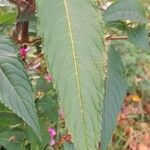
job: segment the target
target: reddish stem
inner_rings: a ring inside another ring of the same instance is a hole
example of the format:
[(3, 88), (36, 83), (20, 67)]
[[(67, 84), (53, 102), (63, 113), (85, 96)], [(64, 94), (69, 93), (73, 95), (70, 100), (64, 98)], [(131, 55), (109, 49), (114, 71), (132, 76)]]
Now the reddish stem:
[(117, 40), (127, 40), (129, 38), (126, 36), (117, 36), (119, 37), (108, 36), (107, 38), (106, 36), (106, 41)]
[(21, 38), (21, 43), (28, 43), (29, 41), (28, 30), (29, 26), (29, 22), (27, 21), (25, 22), (23, 22), (22, 25)]

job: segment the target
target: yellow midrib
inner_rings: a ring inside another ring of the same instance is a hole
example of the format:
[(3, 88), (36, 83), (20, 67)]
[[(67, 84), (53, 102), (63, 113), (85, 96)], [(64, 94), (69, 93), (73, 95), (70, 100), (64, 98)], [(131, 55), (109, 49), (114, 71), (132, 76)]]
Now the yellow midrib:
[(71, 44), (72, 51), (74, 64), (75, 70), (76, 79), (77, 85), (77, 89), (78, 97), (80, 105), (80, 111), (83, 127), (83, 128), (85, 136), (84, 137), (87, 145), (86, 131), (84, 125), (83, 113), (82, 102), (81, 93), (80, 86), (79, 75), (77, 62), (76, 59), (77, 61), (76, 56), (75, 47), (73, 38), (73, 34), (71, 26), (71, 20), (69, 14), (67, 0), (64, 0), (64, 4), (66, 16), (68, 25), (69, 32)]

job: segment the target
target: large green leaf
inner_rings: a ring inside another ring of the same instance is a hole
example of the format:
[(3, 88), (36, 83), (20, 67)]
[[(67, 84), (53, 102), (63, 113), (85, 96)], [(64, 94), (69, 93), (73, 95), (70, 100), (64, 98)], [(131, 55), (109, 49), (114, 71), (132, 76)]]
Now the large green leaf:
[(114, 3), (105, 11), (104, 15), (104, 19), (105, 23), (107, 23), (112, 21), (125, 20), (129, 20), (136, 21), (142, 24), (146, 23), (146, 21), (144, 9), (140, 2), (140, 0), (118, 0), (118, 1)]
[(104, 104), (103, 120), (102, 133), (102, 150), (106, 150), (107, 148), (107, 146), (110, 141), (112, 134), (114, 128), (116, 124), (116, 120), (117, 114), (119, 111), (123, 102), (123, 98), (125, 93), (125, 88), (123, 80), (123, 68), (122, 63), (120, 57), (117, 52), (117, 50), (116, 52), (112, 46), (108, 54), (108, 68), (106, 84), (106, 92)]
[(17, 55), (16, 51), (17, 49), (12, 46), (12, 44), (9, 39), (0, 38), (0, 101), (6, 105), (4, 106), (6, 106), (11, 109), (28, 124), (31, 126), (38, 136), (40, 136), (40, 132), (37, 115), (36, 116), (36, 111), (33, 97), (34, 99), (33, 93), (30, 82), (24, 67)]
[(148, 33), (146, 29), (145, 30), (145, 26), (139, 26), (135, 28), (129, 28), (128, 31), (128, 39), (131, 43), (135, 44), (135, 46), (145, 50), (149, 50), (150, 49), (149, 42)]
[(103, 24), (100, 17), (99, 10), (96, 11), (95, 1), (91, 0), (37, 0), (38, 14), (40, 21), (39, 29), (44, 38), (44, 51), (46, 55), (48, 62), (49, 70), (54, 78), (55, 87), (59, 93), (60, 103), (61, 106), (64, 110), (65, 115), (66, 123), (71, 134), (77, 150), (97, 150), (98, 144), (100, 140), (100, 116), (102, 107), (102, 103), (104, 92), (104, 80), (105, 76), (103, 68), (103, 55), (105, 52), (102, 40)]

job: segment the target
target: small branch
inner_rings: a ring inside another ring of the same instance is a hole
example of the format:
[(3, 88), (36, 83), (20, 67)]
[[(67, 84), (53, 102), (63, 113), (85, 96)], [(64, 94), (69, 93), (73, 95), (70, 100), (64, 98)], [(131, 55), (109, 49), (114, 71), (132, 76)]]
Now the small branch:
[(56, 142), (56, 144), (54, 146), (55, 149), (58, 149), (61, 145), (65, 143), (65, 142), (72, 143), (71, 139), (71, 135), (70, 134), (66, 134), (64, 135), (60, 138), (58, 142)]
[(29, 62), (30, 63), (26, 66), (27, 70), (30, 66), (32, 66), (35, 61), (39, 58), (43, 56), (43, 54), (41, 53), (39, 54)]
[(119, 40), (128, 40), (128, 37), (126, 36), (117, 36), (119, 37), (115, 36), (108, 36), (104, 39), (106, 39), (106, 41)]

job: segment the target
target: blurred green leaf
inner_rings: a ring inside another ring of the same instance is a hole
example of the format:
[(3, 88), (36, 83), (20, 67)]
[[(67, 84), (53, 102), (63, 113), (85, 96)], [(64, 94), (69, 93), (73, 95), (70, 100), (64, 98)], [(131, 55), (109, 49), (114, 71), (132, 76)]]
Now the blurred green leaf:
[(39, 91), (43, 91), (41, 92), (46, 93), (51, 89), (52, 85), (52, 84), (48, 82), (45, 78), (41, 77), (37, 80), (36, 87), (35, 88), (36, 92)]
[(10, 127), (15, 125), (18, 124), (22, 123), (23, 122), (22, 119), (17, 116), (17, 115), (12, 112), (1, 112), (1, 109), (0, 112), (0, 117), (1, 115), (0, 120), (0, 132), (6, 131), (3, 129), (10, 129)]
[(139, 26), (135, 28), (128, 28), (128, 40), (135, 45), (135, 46), (145, 50), (149, 50), (150, 49), (149, 42), (148, 33), (146, 29), (145, 30), (145, 26)]
[(122, 31), (126, 31), (127, 30), (127, 26), (125, 22), (121, 21), (111, 21), (113, 22), (106, 23), (106, 27), (109, 28), (115, 28)]
[(5, 132), (9, 130), (13, 127), (19, 124), (23, 123), (22, 119), (20, 118), (14, 113), (6, 107), (1, 103), (0, 104), (0, 117), (1, 115), (0, 120), (0, 137), (4, 131)]
[(127, 20), (136, 21), (141, 24), (145, 24), (147, 22), (144, 9), (140, 1), (141, 0), (119, 0), (115, 2), (105, 11), (104, 15), (104, 19), (105, 23), (111, 22), (114, 21), (123, 20)]
[(147, 98), (150, 102), (150, 91), (149, 93), (150, 89), (150, 80), (149, 79), (146, 79), (142, 80), (142, 81), (138, 83), (138, 88), (140, 92), (141, 90), (142, 97), (145, 97), (146, 100)]
[(9, 24), (11, 24), (15, 22), (17, 15), (16, 13), (5, 12), (7, 13), (0, 15), (0, 25)]
[(64, 143), (63, 146), (63, 150), (76, 150), (74, 146), (74, 144), (70, 143)]
[(20, 150), (21, 144), (17, 142), (12, 142), (5, 138), (0, 138), (0, 144), (4, 146), (4, 148), (6, 148), (8, 150)]

